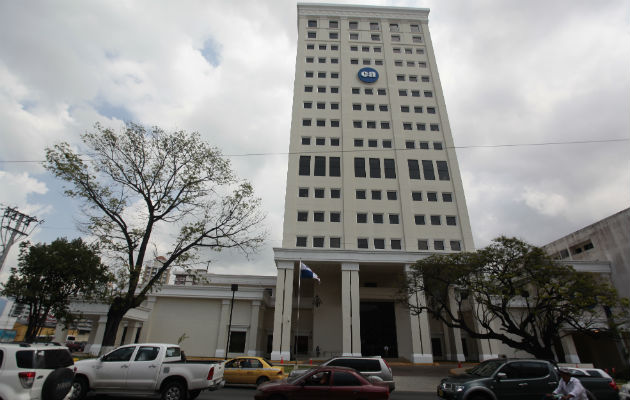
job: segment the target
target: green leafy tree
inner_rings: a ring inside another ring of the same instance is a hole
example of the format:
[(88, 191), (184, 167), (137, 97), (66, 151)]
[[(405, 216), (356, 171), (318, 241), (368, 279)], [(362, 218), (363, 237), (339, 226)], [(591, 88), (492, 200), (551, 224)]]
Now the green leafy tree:
[(27, 305), (29, 310), (28, 326), (25, 336), (25, 341), (33, 341), (38, 335), (48, 316), (53, 316), (67, 325), (71, 323), (74, 317), (68, 309), (72, 297), (80, 295), (85, 299), (97, 299), (106, 295), (106, 289), (112, 278), (106, 266), (102, 264), (96, 246), (86, 244), (80, 238), (69, 241), (65, 238), (60, 238), (49, 244), (38, 244), (32, 245), (28, 242), (21, 243), (17, 269), (11, 269), (11, 275), (1, 291), (1, 295), (14, 298), (16, 302)]
[[(256, 198), (251, 184), (236, 178), (227, 159), (223, 158), (219, 150), (206, 144), (197, 133), (176, 132), (168, 133), (157, 127), (148, 130), (138, 124), (129, 124), (119, 133), (96, 124), (95, 131), (81, 135), (85, 148), (83, 154), (78, 154), (68, 143), (60, 143), (46, 150), (46, 168), (69, 185), (65, 193), (69, 196), (83, 200), (87, 221), (84, 227), (89, 233), (97, 237), (102, 247), (113, 257), (117, 257), (118, 291), (112, 296), (102, 344), (104, 348), (113, 346), (118, 326), (127, 311), (140, 305), (157, 285), (164, 271), (175, 263), (179, 266), (192, 262), (198, 249), (206, 248), (218, 251), (228, 248), (234, 248), (248, 254), (258, 249), (266, 235), (261, 226), (265, 216), (260, 212), (260, 199)], [(166, 258), (156, 274), (143, 287), (139, 286), (140, 273), (147, 258), (147, 251), (156, 244), (155, 235), (168, 250)]]
[[(404, 291), (405, 300), (414, 313), (425, 312), (453, 328), (460, 328), (473, 338), (498, 340), (513, 348), (525, 351), (539, 358), (554, 359), (554, 348), (557, 354), (561, 354), (560, 339), (563, 330), (591, 333), (595, 330), (615, 330), (614, 320), (619, 323), (628, 319), (628, 299), (620, 298), (611, 283), (596, 274), (576, 271), (572, 266), (561, 264), (552, 259), (541, 249), (515, 238), (499, 237), (488, 246), (477, 251), (443, 255), (436, 255), (417, 261), (408, 275)], [(427, 299), (424, 305), (417, 302), (413, 295), (424, 290)], [(607, 320), (606, 315), (610, 310), (615, 317)]]

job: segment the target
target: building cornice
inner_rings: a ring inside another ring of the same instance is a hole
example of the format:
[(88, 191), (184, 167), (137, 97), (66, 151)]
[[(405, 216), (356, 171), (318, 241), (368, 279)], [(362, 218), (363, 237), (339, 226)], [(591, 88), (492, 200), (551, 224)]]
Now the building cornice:
[(332, 16), (362, 18), (386, 18), (406, 20), (415, 20), (428, 22), (429, 9), (425, 8), (395, 7), (372, 6), (356, 5), (347, 5), (307, 3), (298, 3), (297, 8), (298, 16)]
[(359, 251), (348, 250), (308, 249), (297, 249), (273, 248), (275, 262), (294, 261), (300, 260), (312, 262), (331, 263), (337, 264), (346, 263), (373, 264), (412, 264), (419, 260), (434, 254), (430, 252), (412, 252), (390, 251), (371, 251), (367, 250)]

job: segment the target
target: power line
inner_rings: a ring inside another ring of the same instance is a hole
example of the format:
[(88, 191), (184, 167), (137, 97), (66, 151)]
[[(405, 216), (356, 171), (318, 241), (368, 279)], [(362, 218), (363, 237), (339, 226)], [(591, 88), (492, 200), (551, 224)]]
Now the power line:
[[(444, 146), (444, 149), (464, 149), (487, 148), (518, 147), (552, 146), (557, 145), (568, 145), (587, 144), (604, 143), (625, 142), (630, 141), (630, 138), (616, 138), (612, 139), (590, 140), (554, 142), (528, 143), (477, 145), (449, 146)], [(416, 148), (369, 148), (365, 149), (359, 148), (354, 148), (347, 150), (320, 150), (292, 152), (274, 152), (254, 153), (232, 154), (224, 154), (223, 157), (241, 157), (264, 156), (294, 155), (298, 154), (347, 153), (365, 152), (398, 151), (402, 151), (419, 150)], [(42, 163), (46, 160), (0, 160), (0, 163)], [(87, 154), (77, 154), (84, 157)]]

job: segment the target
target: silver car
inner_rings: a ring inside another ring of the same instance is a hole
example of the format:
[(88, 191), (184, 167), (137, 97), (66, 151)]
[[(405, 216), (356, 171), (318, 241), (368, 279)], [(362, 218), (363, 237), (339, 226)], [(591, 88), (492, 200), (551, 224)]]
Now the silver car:
[[(356, 370), (367, 379), (374, 383), (376, 381), (381, 381), (389, 386), (390, 393), (394, 391), (395, 387), (392, 370), (391, 369), (384, 359), (379, 356), (363, 357), (357, 357), (345, 356), (343, 357), (334, 357), (324, 362), (319, 366), (336, 366), (349, 367)], [(293, 376), (304, 373), (306, 371), (295, 370), (289, 375)]]

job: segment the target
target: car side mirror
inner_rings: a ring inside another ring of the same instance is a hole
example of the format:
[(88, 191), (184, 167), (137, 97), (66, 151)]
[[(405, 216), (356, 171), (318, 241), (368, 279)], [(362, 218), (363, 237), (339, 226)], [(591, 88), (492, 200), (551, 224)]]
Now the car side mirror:
[(503, 379), (506, 379), (507, 378), (507, 374), (503, 372), (498, 372), (500, 373), (497, 373), (496, 377), (497, 381), (499, 381)]

